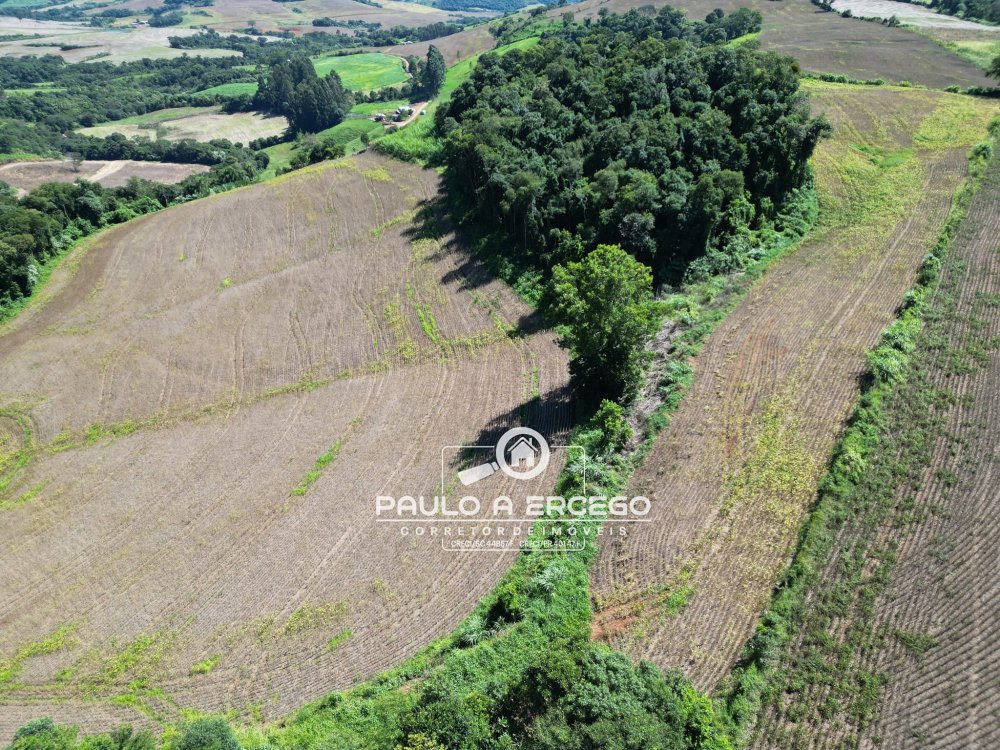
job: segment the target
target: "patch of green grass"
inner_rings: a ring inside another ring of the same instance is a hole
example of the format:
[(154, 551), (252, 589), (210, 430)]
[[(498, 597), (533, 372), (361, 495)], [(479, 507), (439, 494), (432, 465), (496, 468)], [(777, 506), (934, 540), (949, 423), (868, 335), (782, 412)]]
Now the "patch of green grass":
[(732, 39), (724, 45), (729, 48), (735, 48), (757, 40), (761, 32), (754, 32)]
[(362, 173), (364, 177), (376, 182), (388, 183), (392, 181), (392, 177), (384, 166), (366, 170)]
[(938, 641), (934, 638), (927, 634), (898, 629), (894, 633), (894, 637), (912, 654), (917, 657), (921, 657), (928, 651), (938, 645)]
[(918, 27), (910, 27), (914, 32), (922, 35), (939, 45), (963, 58), (983, 71), (989, 71), (993, 61), (1000, 53), (1000, 40), (970, 39), (942, 40), (937, 34), (931, 33)]
[(430, 305), (425, 303), (414, 301), (413, 304), (419, 320), (422, 329), (427, 338), (437, 345), (441, 345), (441, 333)]
[(367, 52), (347, 55), (326, 55), (313, 58), (313, 65), (318, 75), (325, 76), (331, 71), (336, 71), (346, 89), (354, 91), (369, 91), (406, 82), (408, 78), (400, 58), (376, 52)]
[(344, 443), (356, 430), (362, 421), (362, 417), (357, 417), (349, 424), (347, 436), (335, 442), (326, 452), (316, 459), (312, 469), (308, 471), (300, 484), (291, 491), (291, 496), (303, 496), (308, 490), (319, 478), (325, 468), (336, 460), (340, 453)]
[(30, 421), (16, 409), (8, 409), (0, 410), (0, 415), (13, 420), (21, 430), (20, 444), (0, 454), (0, 511), (22, 504), (32, 498), (24, 495), (14, 500), (7, 500), (2, 497), (18, 474), (29, 464), (35, 452), (36, 447)]
[(342, 450), (343, 442), (338, 440), (323, 454), (316, 460), (312, 469), (308, 471), (302, 481), (291, 491), (291, 495), (296, 496), (301, 496), (306, 494), (311, 486), (315, 483), (322, 474), (323, 470), (336, 459)]
[(367, 102), (355, 104), (350, 111), (350, 115), (367, 117), (371, 117), (378, 113), (391, 114), (400, 106), (408, 106), (410, 101), (403, 99), (398, 100), (371, 102)]
[(0, 694), (12, 686), (13, 682), (23, 669), (24, 662), (33, 657), (55, 653), (75, 646), (76, 642), (71, 636), (76, 627), (75, 622), (56, 629), (40, 640), (20, 647), (13, 656), (0, 662)]
[[(427, 105), (425, 115), (420, 116), (405, 127), (389, 133), (374, 144), (375, 150), (402, 160), (425, 164), (429, 163), (440, 153), (440, 146), (434, 134), (434, 113), (441, 102), (448, 101), (452, 93), (471, 75), (479, 56), (477, 55), (460, 62), (448, 69), (439, 95)], [(530, 37), (492, 50), (497, 54), (502, 55), (514, 49), (525, 49), (538, 43), (538, 37)]]
[(664, 600), (660, 607), (662, 612), (667, 615), (675, 615), (684, 610), (693, 598), (696, 593), (696, 587), (689, 585), (684, 585), (671, 593)]
[(222, 84), (198, 91), (195, 95), (217, 95), (228, 96), (255, 95), (258, 86), (256, 82), (229, 82), (231, 83)]
[(222, 657), (221, 654), (216, 654), (193, 665), (190, 670), (190, 675), (202, 675), (211, 673), (220, 662)]
[[(381, 136), (384, 131), (384, 126), (369, 119), (347, 119), (336, 125), (321, 132), (304, 137), (304, 139), (320, 141), (332, 140), (335, 144), (344, 146), (346, 154), (356, 153), (366, 147), (361, 137), (366, 134), (373, 139)], [(299, 141), (289, 141), (263, 149), (270, 159), (268, 167), (262, 175), (260, 179), (268, 179), (277, 175), (278, 171), (289, 165), (300, 145)]]
[(292, 635), (306, 633), (328, 626), (345, 615), (349, 608), (347, 601), (340, 600), (331, 602), (315, 603), (306, 602), (296, 609), (289, 618), (283, 630), (284, 635)]
[(327, 650), (332, 653), (337, 651), (341, 646), (352, 638), (353, 634), (351, 630), (345, 628), (340, 631), (332, 638), (327, 642)]

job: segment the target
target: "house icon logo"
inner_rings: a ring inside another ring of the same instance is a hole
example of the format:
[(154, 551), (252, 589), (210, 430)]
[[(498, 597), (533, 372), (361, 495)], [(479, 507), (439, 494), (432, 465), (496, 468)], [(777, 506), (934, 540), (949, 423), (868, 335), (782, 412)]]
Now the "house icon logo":
[(458, 472), (458, 477), (463, 485), (468, 486), (493, 474), (498, 470), (515, 479), (530, 480), (540, 475), (548, 466), (550, 455), (549, 445), (543, 436), (532, 428), (518, 427), (509, 430), (502, 435), (496, 445), (495, 460)]
[(525, 470), (534, 468), (541, 450), (527, 436), (520, 436), (516, 442), (507, 450), (508, 462), (509, 467), (519, 470)]

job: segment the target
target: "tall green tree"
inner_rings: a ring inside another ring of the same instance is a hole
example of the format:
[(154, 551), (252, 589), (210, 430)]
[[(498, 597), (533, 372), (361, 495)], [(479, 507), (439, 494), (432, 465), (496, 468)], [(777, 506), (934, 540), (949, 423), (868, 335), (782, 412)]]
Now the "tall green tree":
[(552, 283), (553, 306), (558, 318), (566, 324), (565, 338), (572, 352), (571, 370), (578, 388), (588, 397), (595, 400), (607, 398), (624, 403), (635, 396), (642, 383), (647, 343), (657, 328), (659, 317), (653, 295), (652, 271), (616, 245), (600, 245), (580, 261), (554, 267)]
[(337, 124), (343, 120), (352, 103), (350, 94), (344, 90), (341, 80), (334, 70), (322, 78), (318, 77), (311, 62), (307, 57), (301, 55), (272, 66), (268, 74), (258, 79), (258, 90), (253, 101), (254, 107), (287, 116), (292, 131), (308, 133), (318, 132)]
[(444, 82), (447, 68), (443, 55), (435, 45), (429, 45), (426, 63), (422, 72), (421, 86), (425, 93), (430, 97), (437, 95), (440, 91)]

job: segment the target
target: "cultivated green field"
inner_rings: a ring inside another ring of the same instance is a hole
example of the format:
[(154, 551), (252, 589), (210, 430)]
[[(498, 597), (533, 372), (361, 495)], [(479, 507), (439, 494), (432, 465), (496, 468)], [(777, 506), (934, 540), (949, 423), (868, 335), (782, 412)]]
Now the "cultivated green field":
[(196, 92), (198, 94), (231, 96), (252, 95), (257, 92), (257, 84), (254, 82), (234, 82), (215, 86)]
[[(354, 153), (363, 149), (365, 144), (360, 138), (366, 133), (372, 138), (382, 135), (385, 129), (383, 125), (367, 118), (379, 111), (392, 111), (400, 103), (375, 103), (356, 105), (350, 112), (355, 115), (363, 114), (366, 116), (346, 120), (326, 130), (307, 136), (310, 141), (332, 140), (339, 145), (343, 145), (347, 154)], [(263, 174), (263, 180), (277, 175), (278, 171), (288, 166), (299, 147), (299, 142), (292, 141), (277, 144), (264, 149), (270, 159), (268, 168)]]
[(350, 55), (326, 55), (312, 59), (318, 75), (325, 76), (331, 71), (336, 71), (340, 77), (345, 88), (357, 91), (369, 91), (405, 82), (408, 78), (400, 58), (380, 53), (362, 53)]

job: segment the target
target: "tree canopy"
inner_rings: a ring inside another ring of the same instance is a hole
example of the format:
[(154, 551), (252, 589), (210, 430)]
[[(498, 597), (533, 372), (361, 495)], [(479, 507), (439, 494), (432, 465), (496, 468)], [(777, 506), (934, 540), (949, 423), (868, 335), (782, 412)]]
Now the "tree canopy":
[(961, 16), (966, 18), (979, 19), (996, 23), (1000, 22), (1000, 0), (934, 0), (930, 3), (932, 8), (948, 14)]
[(799, 92), (798, 69), (790, 59), (748, 47), (707, 44), (681, 14), (666, 7), (653, 19), (634, 13), (605, 17), (598, 24), (554, 35), (531, 49), (482, 57), (470, 80), (457, 89), (448, 105), (438, 109), (436, 122), (445, 139), (444, 160), (454, 196), (471, 196), (474, 217), (485, 226), (502, 230), (525, 255), (544, 268), (579, 257), (599, 244), (617, 244), (652, 268), (659, 280), (710, 250), (737, 252), (732, 243), (744, 229), (772, 216), (788, 194), (806, 180), (807, 160), (828, 125), (810, 117), (806, 95)]
[(260, 77), (253, 104), (256, 108), (285, 115), (293, 131), (309, 133), (318, 132), (337, 124), (343, 120), (352, 103), (351, 95), (344, 90), (338, 74), (333, 70), (321, 79), (317, 74), (310, 60), (302, 54), (272, 66), (267, 74)]
[(658, 321), (653, 294), (651, 270), (616, 246), (600, 245), (581, 261), (555, 267), (553, 274), (554, 309), (560, 319), (573, 322), (565, 336), (574, 356), (571, 365), (572, 372), (596, 398), (607, 396), (626, 401), (633, 397), (641, 384), (645, 361), (643, 346), (656, 329)]
[(447, 67), (443, 56), (438, 48), (431, 44), (428, 49), (427, 59), (422, 71), (421, 85), (425, 94), (430, 97), (436, 96), (440, 91), (446, 75)]
[[(767, 224), (808, 177), (807, 160), (830, 125), (810, 116), (807, 96), (799, 90), (798, 68), (792, 60), (751, 46), (718, 44), (760, 28), (760, 15), (749, 11), (726, 16), (715, 11), (702, 22), (689, 22), (677, 11), (666, 7), (653, 17), (635, 11), (552, 32), (533, 48), (482, 56), (472, 75), (435, 114), (450, 197), (481, 230), (500, 238), (511, 263), (539, 268), (559, 320), (569, 327), (568, 343), (574, 350), (578, 386), (591, 395), (622, 399), (634, 392), (642, 367), (636, 356), (654, 326), (643, 304), (655, 283), (679, 280), (685, 272), (699, 277), (736, 270), (754, 258), (753, 231)], [(622, 259), (628, 256), (653, 270), (650, 282)], [(611, 302), (600, 295), (606, 285), (618, 285)], [(606, 327), (612, 320), (624, 342)], [(562, 266), (552, 280), (551, 268)]]

